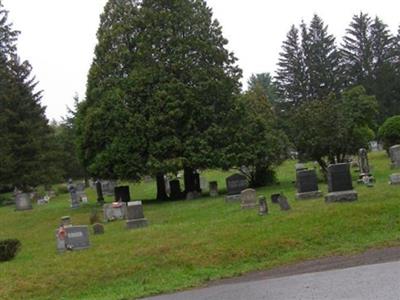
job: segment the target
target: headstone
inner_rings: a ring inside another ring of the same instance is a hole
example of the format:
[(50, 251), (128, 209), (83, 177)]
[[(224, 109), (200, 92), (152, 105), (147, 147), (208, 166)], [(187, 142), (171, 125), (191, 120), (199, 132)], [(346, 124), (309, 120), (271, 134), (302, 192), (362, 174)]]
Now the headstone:
[(103, 195), (108, 196), (113, 196), (114, 194), (114, 190), (117, 185), (117, 182), (114, 180), (101, 180), (102, 186)]
[(93, 231), (94, 235), (104, 234), (104, 226), (102, 224), (98, 223), (97, 223), (93, 225)]
[(236, 174), (229, 176), (226, 180), (227, 194), (225, 198), (226, 202), (233, 202), (240, 201), (240, 193), (248, 187), (248, 182), (246, 177), (240, 174)]
[(127, 207), (126, 203), (116, 202), (113, 203), (109, 204), (104, 204), (103, 207), (104, 215), (104, 219), (107, 223), (108, 222), (116, 220), (122, 220), (126, 218), (127, 209), (125, 208)]
[(389, 183), (392, 185), (400, 185), (400, 173), (398, 173), (390, 175), (390, 179)]
[(278, 199), (278, 202), (282, 211), (287, 211), (291, 209), (291, 207), (288, 202), (288, 199), (283, 195), (285, 194), (281, 193)]
[(370, 176), (370, 169), (368, 157), (368, 153), (366, 149), (365, 148), (361, 148), (359, 151), (358, 156), (359, 165), (360, 173), (360, 177), (362, 177), (366, 175)]
[(279, 204), (279, 200), (280, 194), (278, 193), (274, 194), (272, 194), (271, 197), (271, 202), (275, 204)]
[(172, 180), (169, 182), (170, 188), (170, 199), (173, 200), (179, 200), (184, 198), (183, 192), (181, 191), (180, 182), (178, 179), (174, 179), (176, 180)]
[(193, 175), (195, 191), (201, 194), (202, 191), (201, 187), (200, 174), (196, 172)]
[(208, 187), (208, 182), (206, 178), (204, 177), (200, 177), (200, 186), (201, 190), (206, 190)]
[(305, 164), (301, 163), (297, 163), (295, 166), (296, 172), (300, 171), (307, 170), (307, 166), (306, 168)]
[(65, 240), (65, 247), (69, 250), (80, 250), (85, 249), (90, 247), (88, 226), (70, 226), (64, 228), (66, 233)]
[(96, 190), (97, 196), (97, 202), (100, 204), (104, 204), (104, 198), (103, 193), (102, 184), (100, 180), (97, 180), (95, 183)]
[(143, 210), (143, 206), (141, 201), (136, 201), (138, 202), (132, 202), (128, 203), (127, 208), (127, 215), (126, 228), (129, 229), (135, 229), (143, 227), (145, 227), (149, 224), (147, 220), (144, 216)]
[(170, 182), (167, 176), (165, 175), (164, 174), (165, 189), (167, 195), (170, 195), (171, 193)]
[(209, 192), (211, 197), (217, 197), (219, 195), (218, 188), (218, 183), (217, 181), (213, 181), (209, 183)]
[(397, 145), (390, 147), (389, 151), (391, 160), (391, 168), (394, 169), (400, 168), (400, 145)]
[(259, 214), (260, 216), (264, 216), (264, 215), (268, 214), (268, 207), (267, 202), (265, 196), (259, 196)]
[(254, 208), (257, 206), (256, 191), (253, 189), (246, 189), (241, 192), (240, 200), (241, 198), (241, 208), (243, 209)]
[(71, 206), (71, 208), (75, 209), (80, 207), (79, 198), (76, 188), (73, 184), (72, 180), (70, 179), (67, 187), (70, 194)]
[(71, 224), (71, 220), (70, 216), (63, 216), (61, 219), (61, 225), (65, 227), (68, 226), (72, 225)]
[(296, 198), (297, 200), (308, 199), (318, 198), (322, 196), (322, 194), (320, 190), (319, 192), (318, 186), (318, 182), (317, 175), (315, 170), (303, 170), (296, 172), (296, 181), (297, 189)]
[(372, 184), (375, 180), (373, 176), (372, 176), (370, 172), (370, 168), (368, 158), (368, 153), (366, 149), (362, 147), (359, 151), (358, 157), (359, 173), (360, 171), (358, 183), (361, 183), (369, 187), (373, 187), (373, 184)]
[(131, 201), (130, 194), (129, 186), (118, 186), (120, 187), (115, 187), (115, 201), (118, 202), (123, 202), (127, 203)]
[(342, 202), (353, 201), (357, 200), (358, 196), (357, 191), (353, 190), (352, 179), (350, 171), (350, 165), (346, 163), (342, 163), (328, 166), (328, 193), (325, 198), (326, 202)]
[(16, 196), (15, 200), (16, 208), (17, 211), (31, 210), (33, 209), (32, 205), (32, 201), (29, 194), (27, 193), (17, 193)]

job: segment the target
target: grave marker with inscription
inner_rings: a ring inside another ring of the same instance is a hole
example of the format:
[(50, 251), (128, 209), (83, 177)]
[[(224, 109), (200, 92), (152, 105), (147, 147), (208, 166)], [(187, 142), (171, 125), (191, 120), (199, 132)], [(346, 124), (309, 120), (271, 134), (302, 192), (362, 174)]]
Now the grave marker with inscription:
[(300, 200), (301, 199), (309, 199), (318, 198), (322, 196), (322, 194), (320, 190), (319, 192), (318, 186), (318, 182), (317, 175), (315, 170), (301, 170), (296, 173), (296, 180), (297, 190), (296, 199)]
[(231, 202), (240, 201), (240, 193), (248, 187), (248, 182), (246, 177), (240, 174), (235, 174), (226, 178), (227, 195), (225, 198), (226, 202)]
[(326, 202), (341, 202), (354, 201), (358, 199), (357, 191), (353, 190), (352, 179), (350, 171), (350, 165), (347, 163), (341, 163), (328, 166), (328, 194), (325, 198)]

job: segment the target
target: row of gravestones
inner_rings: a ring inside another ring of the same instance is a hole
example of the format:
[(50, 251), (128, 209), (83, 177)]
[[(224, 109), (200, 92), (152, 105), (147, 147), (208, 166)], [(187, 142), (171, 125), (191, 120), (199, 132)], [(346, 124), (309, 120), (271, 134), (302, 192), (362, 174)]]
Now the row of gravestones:
[[(82, 250), (90, 247), (89, 234), (89, 227), (86, 225), (72, 225), (69, 215), (61, 218), (61, 225), (56, 231), (56, 240), (57, 250), (60, 252), (64, 252), (68, 250)], [(136, 202), (120, 203), (114, 203), (109, 207), (105, 205), (104, 210), (104, 215), (105, 221), (109, 221), (117, 219), (126, 219), (126, 229), (135, 229), (145, 227), (148, 225), (148, 221), (144, 215), (142, 202), (138, 201)], [(104, 234), (104, 226), (98, 222), (93, 225), (93, 234)]]

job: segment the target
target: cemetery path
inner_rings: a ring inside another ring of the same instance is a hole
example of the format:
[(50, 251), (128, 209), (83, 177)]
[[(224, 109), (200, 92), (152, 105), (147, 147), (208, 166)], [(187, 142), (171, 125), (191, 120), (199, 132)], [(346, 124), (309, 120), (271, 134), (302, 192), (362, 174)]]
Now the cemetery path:
[(189, 299), (198, 300), (252, 299), (257, 300), (266, 299), (270, 300), (281, 299), (333, 299), (361, 299), (365, 300), (379, 299), (396, 300), (400, 299), (400, 247), (369, 250), (361, 254), (352, 256), (341, 256), (331, 257), (309, 261), (261, 272), (255, 272), (236, 278), (221, 280), (211, 283), (205, 288), (191, 290), (179, 293), (148, 298), (146, 300), (185, 300)]

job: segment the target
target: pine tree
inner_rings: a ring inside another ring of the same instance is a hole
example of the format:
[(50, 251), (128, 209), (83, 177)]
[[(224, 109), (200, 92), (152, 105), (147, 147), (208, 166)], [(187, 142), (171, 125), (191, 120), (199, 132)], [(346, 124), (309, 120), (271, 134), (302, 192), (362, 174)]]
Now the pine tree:
[(53, 164), (48, 143), (51, 134), (45, 114), (45, 108), (40, 104), (41, 98), (41, 92), (35, 92), (37, 83), (31, 75), (31, 67), (27, 61), (21, 62), (17, 55), (16, 43), (18, 32), (11, 29), (12, 25), (7, 20), (7, 13), (0, 1), (0, 121), (0, 138), (2, 142), (0, 148), (0, 157), (2, 162), (0, 168), (0, 183), (13, 185), (24, 191), (43, 183), (48, 183), (52, 178), (47, 171)]
[(377, 17), (373, 20), (366, 14), (360, 13), (359, 15), (355, 15), (347, 31), (342, 48), (343, 65), (345, 66), (345, 74), (348, 86), (359, 85), (364, 85), (369, 95), (375, 95), (379, 104), (379, 113), (378, 120), (380, 124), (388, 117), (399, 111), (398, 106), (398, 100), (397, 83), (394, 64), (395, 56), (394, 45), (395, 41), (385, 23)]
[(308, 83), (307, 81), (307, 89), (308, 93), (307, 98), (311, 100), (316, 99), (322, 99), (326, 97), (331, 93), (338, 94), (341, 88), (341, 82), (339, 56), (335, 43), (335, 39), (332, 35), (328, 34), (328, 28), (319, 16), (315, 15), (314, 16), (308, 28), (303, 22), (302, 27), (302, 46)]
[(282, 51), (280, 54), (276, 79), (276, 83), (278, 88), (278, 93), (283, 102), (295, 105), (299, 104), (307, 99), (306, 80), (306, 68), (304, 62), (303, 53), (300, 45), (299, 30), (293, 25), (287, 35), (287, 40), (283, 42)]

